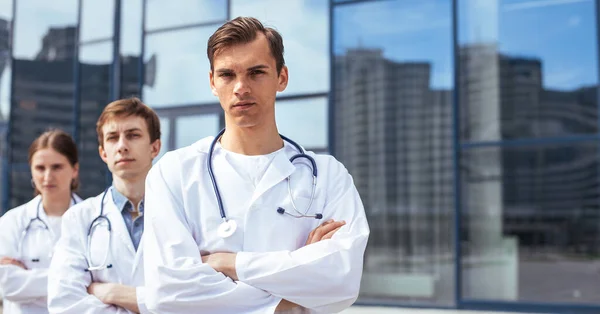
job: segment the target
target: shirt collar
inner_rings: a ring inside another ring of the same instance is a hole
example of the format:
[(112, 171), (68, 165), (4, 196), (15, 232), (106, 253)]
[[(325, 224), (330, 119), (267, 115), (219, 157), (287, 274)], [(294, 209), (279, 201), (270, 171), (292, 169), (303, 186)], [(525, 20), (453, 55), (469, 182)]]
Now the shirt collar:
[[(134, 211), (134, 207), (132, 206), (130, 201), (113, 186), (112, 185), (111, 191), (111, 195), (114, 203), (121, 212), (125, 211), (126, 210), (130, 212)], [(138, 207), (139, 212), (143, 214), (144, 208), (144, 200), (142, 199)], [(126, 205), (131, 204), (128, 206)]]

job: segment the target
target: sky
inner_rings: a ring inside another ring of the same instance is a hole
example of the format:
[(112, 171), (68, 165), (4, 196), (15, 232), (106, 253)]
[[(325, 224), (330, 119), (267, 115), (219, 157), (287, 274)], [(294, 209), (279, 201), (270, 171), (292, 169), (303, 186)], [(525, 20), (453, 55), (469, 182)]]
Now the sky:
[[(571, 90), (585, 85), (598, 84), (598, 74), (595, 5), (593, 0), (458, 0), (458, 40), (461, 45), (480, 43), (496, 43), (500, 52), (508, 55), (539, 58), (543, 61), (544, 85), (548, 88)], [(345, 5), (335, 8), (333, 48), (336, 55), (344, 54), (346, 50), (358, 47), (383, 49), (386, 58), (400, 62), (430, 62), (432, 66), (431, 87), (451, 89), (453, 84), (452, 30), (451, 0), (397, 0)], [(281, 32), (284, 38), (286, 63), (290, 70), (290, 83), (283, 95), (328, 92), (330, 76), (328, 0), (232, 0), (232, 16), (254, 16)], [(151, 106), (160, 107), (193, 103), (213, 103), (217, 101), (210, 91), (208, 83), (209, 66), (206, 56), (207, 37), (216, 29), (216, 25), (147, 35), (144, 57), (146, 61), (156, 55), (156, 84), (144, 88), (144, 98)], [(41, 40), (48, 28), (75, 25), (77, 20), (77, 0), (18, 0), (14, 54), (16, 58), (33, 59), (41, 47)], [(327, 99), (308, 100), (278, 103), (277, 111), (280, 128), (287, 130), (290, 137), (302, 138), (299, 142), (304, 145), (326, 145)], [(146, 27), (148, 31), (191, 23), (216, 22), (225, 18), (225, 0), (178, 0), (177, 7), (160, 0), (148, 0)], [(105, 0), (82, 0), (82, 41), (108, 38), (113, 32), (112, 17), (115, 3)], [(121, 54), (138, 55), (141, 51), (141, 0), (123, 0)], [(106, 42), (83, 46), (80, 59), (87, 63), (105, 64), (110, 61), (112, 44)], [(8, 109), (8, 72), (4, 71), (0, 87), (0, 109), (4, 115)], [(10, 18), (12, 0), (0, 0), (0, 17)], [(294, 118), (303, 114), (303, 119)]]

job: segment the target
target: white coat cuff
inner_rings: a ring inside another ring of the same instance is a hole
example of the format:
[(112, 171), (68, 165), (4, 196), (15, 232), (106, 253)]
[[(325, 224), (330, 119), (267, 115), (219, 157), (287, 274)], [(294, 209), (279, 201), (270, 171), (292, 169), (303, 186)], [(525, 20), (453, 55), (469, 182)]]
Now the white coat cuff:
[(140, 314), (143, 314), (150, 313), (146, 306), (145, 297), (145, 288), (143, 287), (136, 287), (136, 295), (138, 307)]
[(245, 270), (247, 269), (243, 266), (248, 266), (251, 260), (251, 252), (238, 252), (237, 254), (236, 252), (235, 268), (238, 279), (238, 280), (243, 282), (248, 279), (247, 278)]

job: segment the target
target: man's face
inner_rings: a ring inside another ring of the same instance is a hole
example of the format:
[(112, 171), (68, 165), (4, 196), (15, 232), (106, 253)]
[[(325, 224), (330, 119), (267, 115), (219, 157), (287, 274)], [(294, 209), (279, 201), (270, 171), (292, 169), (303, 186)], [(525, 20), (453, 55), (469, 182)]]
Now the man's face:
[(226, 121), (241, 127), (252, 127), (260, 125), (264, 122), (275, 121), (274, 105), (277, 92), (285, 90), (288, 80), (288, 72), (287, 67), (283, 67), (280, 73), (277, 73), (275, 58), (271, 54), (268, 41), (263, 33), (259, 33), (254, 41), (225, 48), (215, 55), (213, 61), (213, 70), (210, 74), (210, 83), (213, 94), (218, 97), (225, 114)]
[(147, 125), (144, 119), (138, 116), (131, 116), (127, 117), (120, 117), (109, 120), (102, 128), (103, 136), (103, 146), (99, 146), (99, 152), (102, 159), (108, 166), (113, 175), (123, 179), (129, 179), (145, 176), (152, 166), (152, 161), (157, 155), (160, 150), (161, 143), (159, 138), (151, 144)]

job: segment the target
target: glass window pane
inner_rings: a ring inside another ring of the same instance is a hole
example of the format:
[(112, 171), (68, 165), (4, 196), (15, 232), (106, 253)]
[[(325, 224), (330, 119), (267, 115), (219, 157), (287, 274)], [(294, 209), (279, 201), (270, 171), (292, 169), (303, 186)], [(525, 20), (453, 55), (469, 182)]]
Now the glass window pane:
[(81, 0), (81, 13), (80, 36), (79, 41), (83, 42), (91, 40), (100, 39), (112, 38), (113, 34), (114, 24), (115, 0)]
[(133, 96), (141, 97), (140, 84), (140, 66), (141, 42), (142, 34), (141, 30), (142, 0), (121, 1), (122, 16), (121, 17), (121, 39), (120, 43), (121, 69), (121, 93), (120, 98), (125, 98)]
[(58, 0), (54, 1), (38, 0), (19, 0), (18, 3), (15, 22), (14, 47), (14, 57), (19, 59), (52, 61), (53, 60), (62, 60), (74, 57), (75, 34), (77, 22), (77, 16), (78, 0)]
[(147, 36), (144, 60), (145, 66), (145, 83), (143, 91), (144, 101), (149, 105), (155, 107), (163, 107), (175, 105), (185, 105), (212, 102), (218, 102), (218, 98), (212, 95), (210, 88), (209, 77), (210, 66), (205, 53), (208, 38), (217, 28), (216, 26), (195, 28), (163, 33), (154, 34)]
[(567, 136), (577, 134), (590, 134), (598, 132), (598, 102), (597, 98), (598, 74), (597, 25), (595, 0), (567, 1), (503, 1), (499, 0), (479, 1), (463, 1), (459, 1), (459, 51), (461, 60), (460, 79), (461, 138), (466, 141), (496, 141), (505, 139)]
[(214, 136), (220, 131), (220, 120), (219, 115), (211, 114), (213, 115), (203, 115), (180, 117), (176, 119), (176, 141), (175, 149), (188, 146), (205, 137), (210, 136)]
[[(12, 10), (13, 0), (0, 0), (0, 173), (3, 179), (8, 169), (8, 163), (6, 133), (8, 130), (8, 120), (10, 116), (11, 86), (12, 69), (10, 65), (10, 49), (9, 42), (11, 35), (12, 29), (11, 25), (12, 21)], [(4, 212), (9, 209), (9, 199), (1, 189), (0, 194), (0, 215)], [(0, 187), (4, 187), (2, 183)]]
[(328, 112), (327, 114), (328, 103), (327, 98), (318, 98), (314, 99), (279, 101), (276, 105), (276, 119), (279, 132), (296, 142), (308, 150), (327, 148), (328, 122)]
[[(73, 70), (76, 40), (77, 8), (78, 0), (45, 1), (41, 0), (20, 0), (16, 9), (13, 48), (14, 57), (13, 70), (13, 91), (11, 103), (10, 160), (16, 163), (22, 163), (25, 174), (28, 168), (26, 164), (29, 146), (36, 137), (49, 128), (59, 128), (69, 132), (73, 132), (74, 86)], [(21, 204), (32, 198), (30, 176), (15, 173), (17, 164), (11, 164), (12, 171), (10, 189), (11, 204)]]
[(108, 175), (106, 166), (99, 156), (97, 134), (95, 126), (97, 119), (104, 108), (110, 101), (110, 70), (113, 58), (113, 42), (106, 42), (96, 44), (84, 45), (80, 47), (79, 55), (81, 72), (79, 136), (80, 160), (80, 169), (79, 174), (81, 185), (79, 194), (83, 197), (90, 197), (99, 194), (105, 187), (105, 179)]
[(461, 180), (464, 242), (462, 252), (463, 296), (468, 299), (512, 301), (521, 301), (533, 303), (598, 303), (600, 299), (600, 274), (597, 268), (600, 258), (600, 205), (600, 165), (598, 160), (599, 146), (597, 142), (589, 142), (515, 147), (489, 147), (464, 151), (461, 158)]
[(334, 142), (330, 144), (335, 155), (351, 173), (363, 201), (369, 222), (373, 226), (367, 249), (360, 298), (415, 304), (453, 305), (455, 296), (454, 285), (454, 221), (452, 117), (453, 71), (452, 50), (452, 12), (451, 1), (426, 0), (404, 0), (400, 1), (374, 1), (338, 6), (334, 9), (334, 61), (333, 118)]
[(153, 30), (163, 28), (187, 25), (206, 22), (223, 21), (227, 19), (227, 14), (226, 10), (227, 0), (180, 0), (176, 2), (171, 2), (159, 0), (147, 0), (146, 30)]
[(282, 34), (285, 50), (285, 62), (289, 69), (289, 83), (285, 91), (280, 95), (302, 94), (307, 93), (328, 92), (330, 83), (329, 36), (329, 18), (328, 1), (314, 0), (289, 0), (285, 1), (271, 0), (260, 1), (248, 0), (232, 0), (232, 16), (252, 16), (257, 18), (267, 26), (277, 29)]
[(161, 117), (160, 119), (159, 117), (160, 122), (161, 136), (161, 148), (158, 156), (154, 159), (153, 163), (156, 163), (166, 152), (170, 151), (169, 146), (170, 148), (170, 124), (171, 120), (169, 118), (165, 118)]

